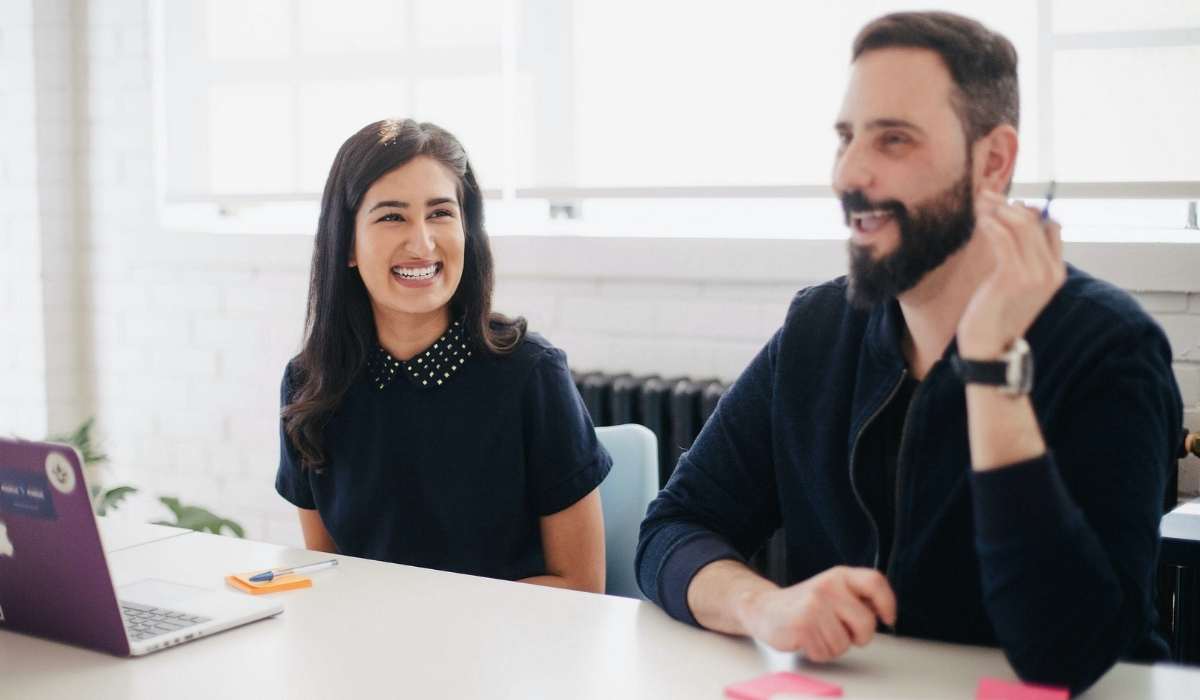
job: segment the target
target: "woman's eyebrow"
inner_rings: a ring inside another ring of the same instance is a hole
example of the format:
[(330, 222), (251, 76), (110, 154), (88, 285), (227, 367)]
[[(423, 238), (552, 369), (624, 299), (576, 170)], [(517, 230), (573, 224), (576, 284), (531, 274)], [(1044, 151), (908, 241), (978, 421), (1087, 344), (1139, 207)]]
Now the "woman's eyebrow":
[(367, 213), (373, 212), (377, 209), (385, 207), (406, 208), (410, 205), (406, 202), (395, 200), (385, 200), (377, 203), (370, 208)]
[[(377, 203), (368, 209), (367, 213), (371, 213), (377, 209), (386, 207), (401, 208), (407, 208), (410, 206), (408, 202), (397, 200), (385, 200)], [(451, 204), (458, 205), (457, 199), (450, 197), (437, 197), (427, 200), (425, 204), (428, 207), (437, 206), (443, 204)]]

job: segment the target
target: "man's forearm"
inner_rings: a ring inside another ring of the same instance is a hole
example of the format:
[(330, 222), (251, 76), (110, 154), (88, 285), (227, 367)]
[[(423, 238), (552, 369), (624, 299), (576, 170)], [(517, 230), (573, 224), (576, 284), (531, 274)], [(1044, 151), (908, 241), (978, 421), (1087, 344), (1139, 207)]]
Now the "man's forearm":
[(1014, 397), (1005, 394), (995, 387), (971, 384), (966, 389), (969, 439), (972, 468), (980, 472), (1022, 462), (1044, 455), (1047, 449), (1031, 403), (1027, 396)]
[[(1051, 454), (1002, 469), (977, 470), (972, 475), (976, 541), (984, 603), (999, 643), (1018, 675), (1027, 681), (1066, 686), (1079, 693), (1101, 675), (1121, 653), (1127, 653), (1144, 629), (1145, 614), (1150, 609), (1141, 595), (1123, 587), (1106, 549), (1067, 491)], [(1150, 568), (1152, 563), (1132, 563), (1131, 569)], [(1129, 538), (1115, 546), (1134, 545), (1136, 538)]]
[(750, 635), (744, 624), (745, 613), (760, 593), (777, 590), (778, 586), (757, 574), (740, 561), (725, 559), (712, 562), (699, 570), (692, 579), (687, 591), (687, 603), (697, 621), (707, 629), (735, 635)]

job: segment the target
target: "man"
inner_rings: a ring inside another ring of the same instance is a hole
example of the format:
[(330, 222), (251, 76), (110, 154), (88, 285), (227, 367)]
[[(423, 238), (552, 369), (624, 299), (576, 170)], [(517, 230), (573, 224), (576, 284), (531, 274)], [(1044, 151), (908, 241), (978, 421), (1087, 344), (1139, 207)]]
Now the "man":
[[(971, 20), (946, 13), (901, 13), (866, 25), (854, 42), (851, 77), (835, 129), (840, 141), (832, 180), (851, 229), (849, 276), (799, 292), (783, 325), (732, 387), (647, 513), (637, 553), (641, 589), (675, 618), (826, 661), (871, 641), (879, 621), (903, 635), (1001, 646), (1022, 678), (1083, 690), (1119, 659), (1157, 659), (1167, 652), (1155, 629), (1152, 595), (1161, 506), (1182, 410), (1164, 334), (1128, 295), (1063, 263), (1059, 225), (1005, 199), (1018, 151), (1016, 53), (1009, 41)], [(786, 532), (788, 588), (754, 574), (744, 562), (780, 526)]]

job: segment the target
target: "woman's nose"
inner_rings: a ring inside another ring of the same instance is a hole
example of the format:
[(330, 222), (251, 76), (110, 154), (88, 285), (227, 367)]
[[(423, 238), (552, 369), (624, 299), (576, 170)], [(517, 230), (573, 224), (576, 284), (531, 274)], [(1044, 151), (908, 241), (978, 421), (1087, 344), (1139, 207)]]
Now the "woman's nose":
[(428, 257), (436, 248), (434, 234), (433, 230), (423, 219), (415, 223), (412, 231), (405, 245), (406, 250), (419, 257)]

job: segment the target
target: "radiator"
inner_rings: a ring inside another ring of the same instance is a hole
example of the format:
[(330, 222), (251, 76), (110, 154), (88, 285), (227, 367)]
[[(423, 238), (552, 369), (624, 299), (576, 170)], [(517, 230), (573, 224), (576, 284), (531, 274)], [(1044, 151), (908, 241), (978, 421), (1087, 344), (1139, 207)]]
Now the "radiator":
[(715, 409), (717, 402), (728, 386), (714, 379), (696, 380), (682, 377), (666, 378), (655, 376), (636, 377), (628, 374), (593, 373), (574, 374), (575, 382), (593, 422), (597, 426), (637, 423), (645, 426), (655, 433), (659, 447), (659, 487), (665, 485), (682, 452), (689, 448), (705, 422)]
[[(590, 372), (573, 374), (576, 385), (594, 424), (600, 426), (634, 423), (644, 425), (656, 434), (659, 448), (659, 488), (665, 485), (683, 452), (688, 450), (728, 386), (715, 379), (669, 378)], [(750, 564), (763, 575), (780, 585), (786, 585), (785, 547), (782, 530), (778, 530), (750, 560)]]

